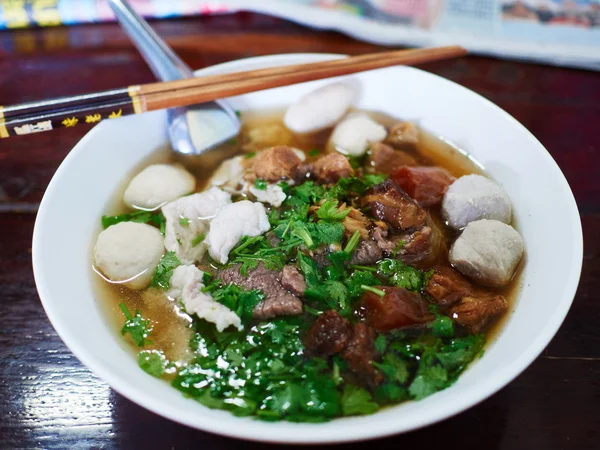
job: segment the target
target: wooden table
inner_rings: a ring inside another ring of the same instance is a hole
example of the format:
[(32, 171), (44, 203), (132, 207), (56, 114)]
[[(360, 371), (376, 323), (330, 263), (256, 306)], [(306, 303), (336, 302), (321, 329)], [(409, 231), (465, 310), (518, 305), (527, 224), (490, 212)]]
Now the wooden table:
[[(557, 161), (571, 185), (580, 208), (585, 238), (583, 274), (574, 305), (558, 334), (540, 358), (505, 389), (468, 411), (429, 428), (367, 444), (379, 448), (460, 449), (600, 449), (600, 74), (591, 72), (474, 57), (431, 64), (423, 68), (473, 89), (508, 111), (536, 135)], [(0, 448), (144, 448), (175, 449), (198, 448), (263, 448), (262, 444), (244, 443), (186, 428), (144, 410), (119, 395), (88, 371), (65, 347), (46, 318), (35, 289), (30, 260), (32, 230), (38, 205), (48, 182), (67, 153), (90, 128), (81, 127), (0, 141)], [(9, 104), (153, 81), (153, 76), (126, 37), (114, 24), (36, 30), (0, 32), (0, 103)], [(265, 16), (248, 14), (158, 22), (155, 27), (193, 69), (243, 57), (284, 52), (331, 52), (355, 54), (379, 49), (330, 32), (318, 32)], [(552, 258), (552, 248), (547, 248), (548, 258)]]

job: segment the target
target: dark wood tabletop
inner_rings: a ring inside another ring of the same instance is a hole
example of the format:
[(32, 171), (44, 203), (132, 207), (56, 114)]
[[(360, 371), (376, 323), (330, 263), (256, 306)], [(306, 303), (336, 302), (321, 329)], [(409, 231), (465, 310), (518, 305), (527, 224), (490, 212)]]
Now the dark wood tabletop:
[[(585, 240), (583, 271), (577, 295), (566, 321), (544, 353), (517, 379), (478, 406), (434, 426), (367, 444), (381, 449), (546, 449), (600, 449), (600, 73), (471, 56), (427, 65), (422, 68), (452, 80), (483, 95), (516, 117), (543, 143), (559, 165), (573, 189), (580, 210)], [(39, 202), (50, 179), (65, 156), (90, 127), (85, 126), (0, 141), (0, 413), (0, 449), (48, 448), (52, 449), (123, 448), (193, 449), (260, 448), (271, 446), (228, 439), (178, 425), (145, 410), (116, 393), (79, 362), (63, 344), (46, 317), (36, 291), (31, 268), (31, 236)], [(0, 32), (0, 104), (11, 104), (153, 81), (153, 76), (126, 36), (113, 24)], [(155, 27), (193, 69), (244, 57), (285, 52), (329, 52), (355, 54), (380, 49), (335, 33), (315, 31), (267, 16), (245, 14), (155, 22)], [(548, 259), (553, 257), (552, 247), (547, 249)], [(360, 443), (346, 446), (360, 449)]]

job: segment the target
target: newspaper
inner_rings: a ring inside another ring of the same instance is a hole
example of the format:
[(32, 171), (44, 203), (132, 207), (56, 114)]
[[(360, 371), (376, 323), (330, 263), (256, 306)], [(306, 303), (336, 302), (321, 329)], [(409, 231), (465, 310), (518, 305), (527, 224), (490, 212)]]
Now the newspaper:
[[(146, 17), (156, 18), (233, 12), (243, 10), (259, 12), (280, 17), (315, 28), (337, 30), (361, 40), (383, 45), (434, 46), (455, 44), (462, 45), (472, 52), (506, 58), (526, 59), (550, 64), (600, 70), (600, 0), (231, 0), (213, 1), (191, 0), (130, 0), (131, 4)], [(99, 22), (114, 19), (106, 2), (101, 0), (0, 0), (0, 29), (36, 25), (72, 24), (86, 22)]]

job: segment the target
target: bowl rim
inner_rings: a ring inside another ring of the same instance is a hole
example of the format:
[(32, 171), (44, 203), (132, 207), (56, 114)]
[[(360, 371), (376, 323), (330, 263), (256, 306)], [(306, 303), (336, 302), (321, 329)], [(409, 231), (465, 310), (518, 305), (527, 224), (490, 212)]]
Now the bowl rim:
[[(73, 160), (78, 156), (104, 127), (104, 125), (93, 127), (73, 148), (62, 162), (48, 185), (40, 204), (34, 227), (32, 246), (32, 261), (35, 283), (43, 307), (52, 325), (69, 350), (90, 370), (117, 392), (133, 402), (161, 416), (196, 429), (233, 438), (262, 442), (294, 444), (318, 444), (352, 442), (361, 441), (404, 433), (431, 425), (456, 415), (482, 402), (511, 382), (529, 366), (542, 352), (555, 335), (563, 322), (574, 299), (581, 274), (583, 259), (583, 236), (580, 216), (573, 193), (562, 171), (550, 154), (534, 135), (513, 117), (501, 108), (477, 93), (459, 84), (435, 74), (414, 68), (410, 68), (423, 76), (432, 77), (466, 91), (493, 108), (526, 134), (527, 138), (537, 143), (542, 157), (547, 159), (565, 195), (565, 202), (569, 204), (568, 214), (574, 219), (573, 225), (572, 272), (561, 299), (551, 317), (528, 347), (521, 355), (499, 370), (499, 376), (478, 383), (478, 389), (472, 389), (457, 402), (432, 412), (425, 421), (401, 427), (387, 419), (367, 430), (350, 426), (336, 433), (309, 435), (301, 427), (293, 436), (273, 434), (268, 436), (252, 430), (252, 426), (246, 427), (231, 427), (229, 421), (217, 418), (201, 423), (190, 419), (193, 415), (183, 415), (161, 409), (162, 403), (153, 400), (152, 396), (141, 396), (127, 386), (92, 354), (88, 352), (71, 332), (52, 302), (50, 292), (44, 283), (40, 252), (40, 234), (46, 217), (49, 213), (49, 200), (56, 185)], [(205, 75), (246, 69), (255, 64), (262, 66), (316, 61), (346, 57), (348, 55), (325, 53), (293, 53), (244, 58), (215, 65), (196, 71), (195, 75)], [(311, 429), (317, 430), (318, 424), (311, 425)]]

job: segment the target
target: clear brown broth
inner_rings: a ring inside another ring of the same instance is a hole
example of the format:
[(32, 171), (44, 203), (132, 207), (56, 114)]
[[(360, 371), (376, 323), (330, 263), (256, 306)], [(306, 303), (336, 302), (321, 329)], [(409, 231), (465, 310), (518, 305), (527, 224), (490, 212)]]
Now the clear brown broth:
[[(311, 135), (294, 135), (284, 128), (281, 111), (266, 113), (243, 113), (241, 134), (236, 141), (223, 145), (215, 155), (192, 158), (176, 155), (167, 148), (161, 149), (140, 164), (116, 191), (113, 199), (106, 209), (106, 214), (118, 214), (129, 211), (122, 201), (124, 191), (131, 177), (149, 164), (170, 162), (183, 164), (197, 179), (197, 191), (203, 190), (210, 176), (221, 161), (236, 155), (250, 152), (271, 146), (283, 144), (293, 146), (307, 152), (318, 149), (320, 154), (307, 159), (317, 158), (325, 152), (330, 130)], [(124, 302), (131, 311), (137, 310), (153, 323), (152, 343), (144, 349), (162, 349), (169, 360), (183, 363), (189, 359), (188, 344), (192, 333), (189, 319), (182, 315), (174, 301), (168, 298), (161, 292), (151, 289), (144, 291), (135, 291), (95, 276), (97, 295), (111, 325), (117, 333), (124, 324), (124, 316), (118, 305)], [(417, 149), (409, 151), (419, 164), (443, 167), (456, 177), (471, 174), (485, 174), (484, 169), (464, 153), (447, 142), (419, 129), (419, 143)], [(488, 346), (498, 334), (513, 308), (521, 286), (520, 276), (525, 260), (520, 263), (512, 282), (506, 288), (486, 288), (505, 296), (509, 304), (509, 311), (486, 330)], [(448, 242), (452, 242), (456, 237), (444, 224), (439, 211), (430, 209), (429, 214), (433, 224), (439, 228)], [(376, 120), (387, 127), (398, 120), (382, 113), (368, 112)], [(449, 265), (447, 253), (440, 252), (433, 264)], [(263, 139), (256, 140), (257, 130), (267, 130)], [(128, 337), (132, 350), (139, 350)]]

